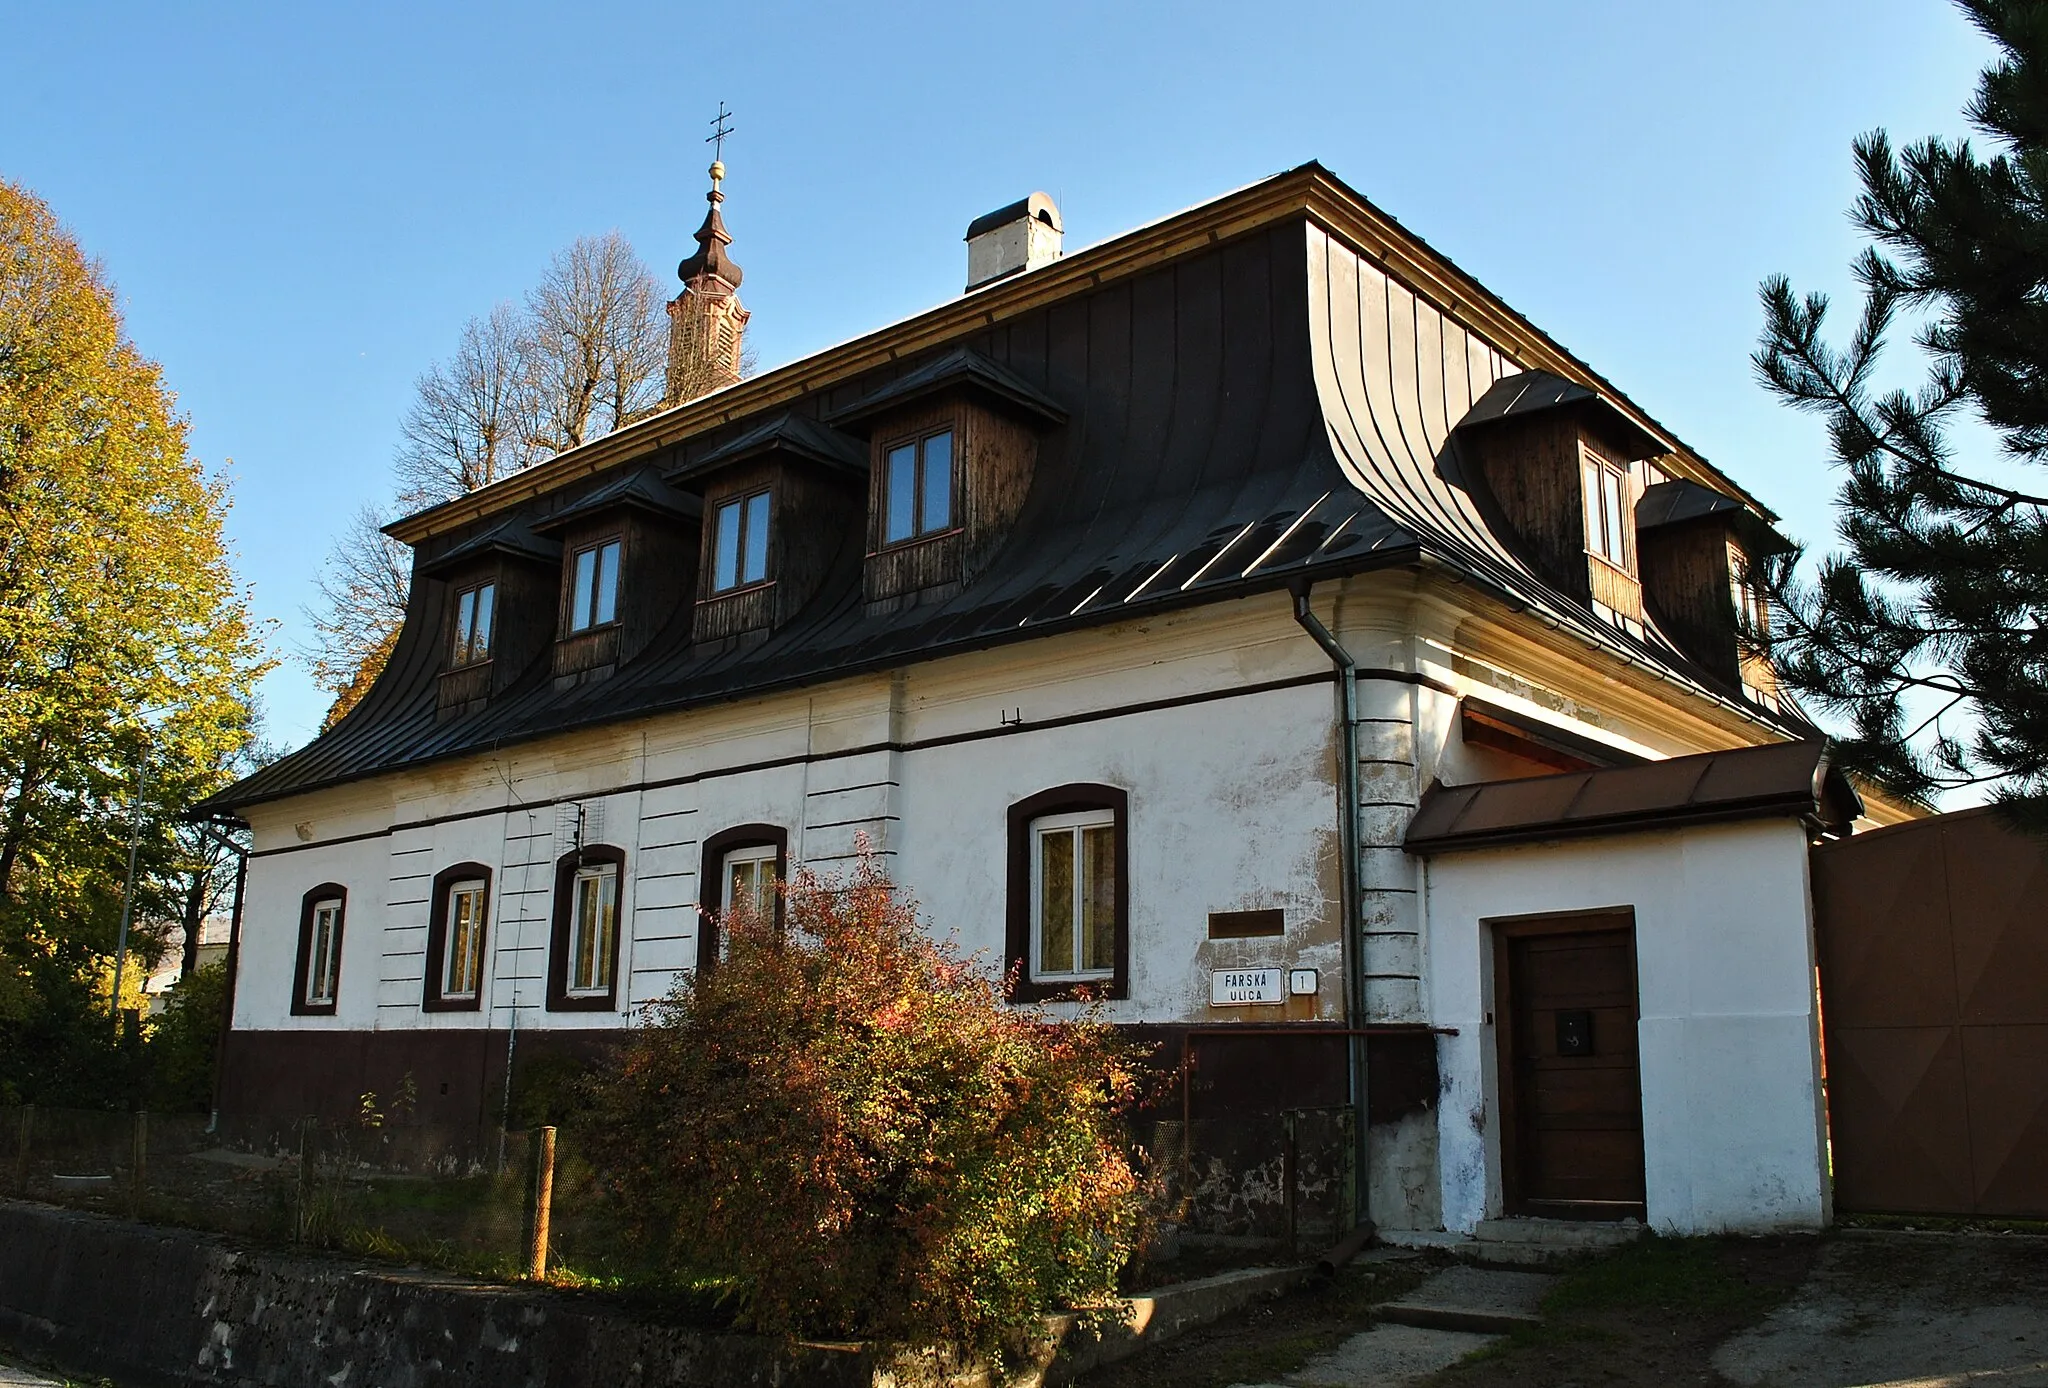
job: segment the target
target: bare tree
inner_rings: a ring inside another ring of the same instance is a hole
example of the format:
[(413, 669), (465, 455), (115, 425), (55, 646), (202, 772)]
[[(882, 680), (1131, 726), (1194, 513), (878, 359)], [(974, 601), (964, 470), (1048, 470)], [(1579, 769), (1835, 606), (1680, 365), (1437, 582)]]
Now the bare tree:
[(528, 393), (528, 323), (511, 303), (501, 303), (485, 316), (471, 319), (464, 327), (454, 356), (417, 378), (416, 397), (402, 425), (402, 442), (395, 466), (399, 504), (407, 510), (424, 508), (484, 486), (537, 460), (533, 402)]
[(653, 412), (659, 405), (666, 362), (666, 320), (660, 285), (621, 234), (614, 230), (600, 237), (582, 237), (554, 256), (539, 285), (527, 296), (529, 386), (534, 414), (532, 443), (545, 454), (566, 451)]
[(410, 590), (411, 549), (383, 533), (384, 514), (367, 506), (354, 517), (338, 539), (317, 584), (321, 603), (305, 612), (314, 637), (305, 659), (317, 682), (337, 696), (322, 727), (331, 726), (357, 702), (382, 669), (404, 618)]
[[(412, 512), (445, 502), (651, 414), (660, 406), (667, 355), (667, 320), (661, 287), (622, 235), (581, 238), (557, 253), (521, 308), (506, 303), (465, 324), (453, 356), (419, 376), (395, 462), (397, 508)], [(409, 591), (411, 556), (407, 547), (381, 533), (388, 516), (366, 508), (342, 532), (318, 582), (319, 602), (307, 611), (313, 637), (302, 657), (320, 685), (336, 696), (322, 728), (332, 726), (366, 693), (384, 667), (403, 621)]]

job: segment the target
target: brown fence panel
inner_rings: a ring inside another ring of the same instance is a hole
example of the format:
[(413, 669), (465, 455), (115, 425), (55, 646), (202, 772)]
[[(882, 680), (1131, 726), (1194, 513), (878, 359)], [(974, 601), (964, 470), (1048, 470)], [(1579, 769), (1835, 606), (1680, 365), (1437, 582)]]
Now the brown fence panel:
[(2048, 1215), (2048, 841), (2018, 833), (1987, 808), (1932, 818), (1824, 845), (1812, 857), (1827, 1072), (1828, 1105), (1837, 1206), (1846, 1211), (2040, 1218)]

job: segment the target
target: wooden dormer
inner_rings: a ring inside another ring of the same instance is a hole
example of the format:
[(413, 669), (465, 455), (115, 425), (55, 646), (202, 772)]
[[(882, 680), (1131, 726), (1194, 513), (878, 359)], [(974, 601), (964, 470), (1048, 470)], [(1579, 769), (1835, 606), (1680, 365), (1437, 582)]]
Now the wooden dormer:
[(890, 610), (905, 603), (950, 595), (972, 580), (999, 548), (1030, 490), (1041, 434), (1064, 423), (1065, 411), (1018, 376), (979, 353), (963, 349), (947, 353), (876, 390), (831, 417), (834, 426), (868, 441), (869, 472), (865, 594), (870, 610)]
[(1460, 422), (1456, 436), (1514, 544), (1536, 571), (1555, 587), (1621, 627), (1642, 633), (1643, 603), (1634, 514), (1645, 480), (1641, 463), (1669, 449), (1593, 391), (1543, 371), (1529, 371), (1497, 380)]
[(699, 522), (697, 499), (674, 491), (645, 468), (627, 473), (574, 500), (530, 528), (561, 542), (553, 668), (558, 687), (603, 677), (642, 651), (679, 606), (690, 600), (696, 575)]
[(668, 472), (670, 483), (702, 497), (700, 560), (691, 621), (691, 640), (701, 642), (763, 632), (785, 623), (818, 592), (842, 547), (858, 542), (867, 487), (868, 453), (858, 442), (804, 416), (787, 412)]
[(442, 718), (454, 717), (484, 707), (492, 696), (503, 691), (548, 645), (561, 546), (536, 536), (521, 522), (506, 520), (418, 565), (418, 576), (440, 587), (440, 662), (436, 705)]
[(1790, 548), (1790, 544), (1741, 501), (1690, 481), (1670, 479), (1649, 487), (1636, 507), (1644, 596), (1654, 622), (1676, 645), (1713, 674), (1758, 702), (1776, 703), (1776, 680), (1766, 659), (1743, 643), (1740, 614), (1745, 611), (1756, 630), (1769, 631), (1769, 611), (1760, 584), (1753, 581), (1749, 566)]

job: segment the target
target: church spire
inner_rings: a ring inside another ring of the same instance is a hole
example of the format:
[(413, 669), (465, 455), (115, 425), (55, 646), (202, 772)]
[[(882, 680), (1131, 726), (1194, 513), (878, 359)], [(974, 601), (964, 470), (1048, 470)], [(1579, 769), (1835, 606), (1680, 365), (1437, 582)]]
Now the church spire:
[(732, 289), (738, 289), (743, 272), (725, 251), (733, 239), (724, 224), (720, 208), (725, 198), (719, 186), (726, 173), (722, 160), (714, 160), (708, 170), (713, 185), (706, 196), (709, 206), (703, 224), (694, 235), (699, 249), (679, 263), (678, 276), (686, 285), (704, 275), (716, 276)]
[[(736, 294), (743, 273), (727, 252), (732, 240), (722, 218), (723, 193), (720, 186), (727, 171), (721, 157), (715, 157), (709, 169), (711, 188), (707, 195), (708, 208), (703, 224), (694, 235), (699, 249), (681, 261), (677, 269), (684, 288), (668, 305), (671, 326), (664, 406), (673, 406), (736, 383), (741, 379), (742, 338), (749, 315)], [(722, 155), (722, 141), (730, 134), (729, 115), (722, 102), (714, 126), (715, 155)]]

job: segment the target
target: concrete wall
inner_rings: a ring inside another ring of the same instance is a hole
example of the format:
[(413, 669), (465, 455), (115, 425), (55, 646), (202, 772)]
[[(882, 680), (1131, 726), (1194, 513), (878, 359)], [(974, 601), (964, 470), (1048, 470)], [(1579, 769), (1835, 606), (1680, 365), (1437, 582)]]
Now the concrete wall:
[(1426, 896), (1433, 1019), (1459, 1032), (1439, 1041), (1443, 1096), (1438, 1117), (1444, 1227), (1465, 1232), (1502, 1211), (1490, 921), (1547, 913), (1626, 907), (1634, 910), (1640, 1010), (1639, 1039), (1649, 1223), (1671, 1233), (1815, 1227), (1828, 1220), (1806, 837), (1799, 823), (1782, 820), (1444, 854), (1428, 863)]

